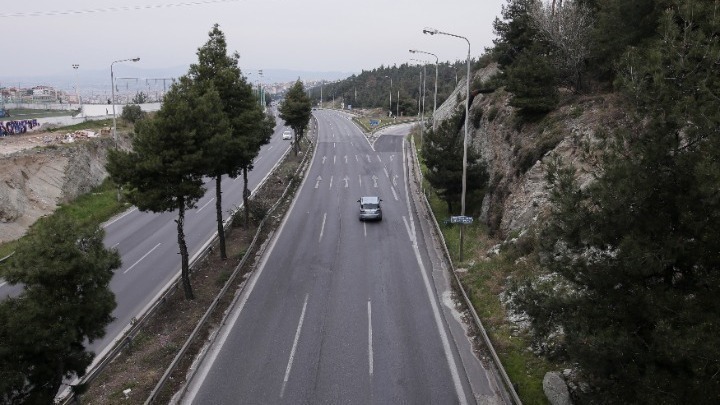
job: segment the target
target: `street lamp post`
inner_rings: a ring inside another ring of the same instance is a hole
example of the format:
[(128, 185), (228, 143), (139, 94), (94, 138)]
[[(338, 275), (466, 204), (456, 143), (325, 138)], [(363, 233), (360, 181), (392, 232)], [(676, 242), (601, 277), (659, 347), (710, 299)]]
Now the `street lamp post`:
[(80, 107), (82, 107), (81, 104), (78, 87), (78, 80), (77, 73), (79, 68), (79, 64), (72, 64), (72, 68), (74, 69), (75, 73), (75, 86), (76, 98)]
[(392, 115), (392, 77), (388, 76), (384, 76), (385, 78), (389, 78), (390, 80), (389, 100), (389, 107), (390, 115)]
[(418, 59), (410, 59), (417, 62), (422, 63), (423, 68), (422, 73), (422, 82), (421, 95), (422, 99), (421, 114), (421, 145), (423, 144), (424, 138), (424, 112), (425, 108), (426, 88), (425, 84), (426, 82), (426, 67), (427, 61), (422, 60)]
[(111, 99), (113, 115), (113, 127), (112, 131), (114, 140), (117, 148), (118, 139), (117, 141), (116, 126), (116, 121), (115, 98), (115, 85), (113, 67), (114, 63), (126, 62), (130, 61), (133, 62), (137, 62), (141, 59), (138, 56), (137, 58), (125, 59), (113, 61), (111, 64), (111, 95), (112, 99)]
[(429, 52), (418, 50), (412, 50), (412, 49), (408, 52), (414, 53), (418, 53), (427, 54), (435, 57), (436, 60), (435, 65), (435, 83), (434, 96), (433, 119), (432, 118), (433, 125), (433, 129), (435, 129), (435, 117), (437, 98), (438, 73), (438, 63), (439, 59), (438, 59), (437, 55), (434, 54)]
[[(467, 60), (466, 105), (465, 112), (465, 128), (463, 146), (463, 158), (462, 181), (461, 210), (461, 216), (465, 216), (466, 183), (467, 167), (467, 148), (468, 132), (469, 114), (470, 92), (470, 43), (468, 39), (462, 36), (440, 31), (432, 28), (425, 28), (422, 33), (433, 35), (438, 34), (450, 36), (463, 39), (467, 42), (468, 47)], [(464, 225), (461, 224), (460, 229), (460, 261), (463, 261), (463, 231)]]

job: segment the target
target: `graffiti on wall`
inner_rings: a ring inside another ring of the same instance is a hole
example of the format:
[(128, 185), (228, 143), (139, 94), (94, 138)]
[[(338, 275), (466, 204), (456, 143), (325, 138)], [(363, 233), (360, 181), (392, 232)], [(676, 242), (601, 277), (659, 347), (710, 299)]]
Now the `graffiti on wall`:
[(4, 136), (9, 135), (26, 133), (27, 131), (32, 129), (39, 125), (36, 119), (30, 120), (19, 120), (0, 122), (0, 136)]

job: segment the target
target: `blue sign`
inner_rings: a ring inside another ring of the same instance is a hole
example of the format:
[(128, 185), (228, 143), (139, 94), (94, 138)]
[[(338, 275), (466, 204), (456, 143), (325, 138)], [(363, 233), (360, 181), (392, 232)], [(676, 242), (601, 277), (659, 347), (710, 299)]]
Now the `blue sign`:
[(370, 126), (378, 126), (379, 124), (379, 120), (372, 120), (371, 118), (370, 122)]
[(451, 216), (451, 223), (471, 224), (472, 224), (473, 220), (473, 218), (472, 217), (462, 216)]

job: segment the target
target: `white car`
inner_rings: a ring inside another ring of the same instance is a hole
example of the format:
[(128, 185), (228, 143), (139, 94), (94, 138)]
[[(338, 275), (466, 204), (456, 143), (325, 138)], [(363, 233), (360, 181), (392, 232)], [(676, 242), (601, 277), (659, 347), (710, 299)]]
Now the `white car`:
[(285, 130), (282, 135), (282, 139), (285, 140), (292, 140), (292, 132), (289, 130)]

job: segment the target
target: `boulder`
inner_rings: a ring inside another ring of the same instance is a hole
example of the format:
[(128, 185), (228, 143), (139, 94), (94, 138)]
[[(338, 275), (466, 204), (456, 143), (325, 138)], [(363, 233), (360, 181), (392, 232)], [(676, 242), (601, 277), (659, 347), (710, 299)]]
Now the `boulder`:
[(572, 405), (572, 403), (567, 385), (559, 372), (547, 372), (543, 379), (543, 389), (547, 398), (552, 405)]

